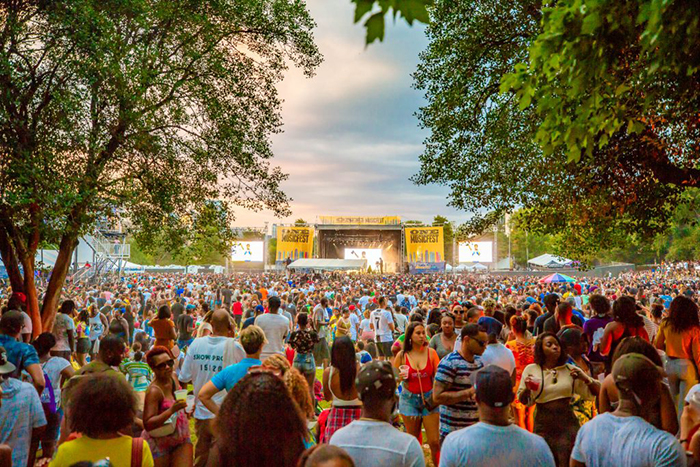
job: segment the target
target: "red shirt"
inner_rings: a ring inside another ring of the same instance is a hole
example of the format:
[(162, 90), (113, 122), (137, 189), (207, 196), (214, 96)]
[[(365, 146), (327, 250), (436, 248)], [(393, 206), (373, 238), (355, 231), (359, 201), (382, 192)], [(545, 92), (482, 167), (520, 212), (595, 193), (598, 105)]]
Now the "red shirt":
[(233, 315), (242, 315), (243, 313), (242, 304), (238, 301), (232, 305), (232, 309)]

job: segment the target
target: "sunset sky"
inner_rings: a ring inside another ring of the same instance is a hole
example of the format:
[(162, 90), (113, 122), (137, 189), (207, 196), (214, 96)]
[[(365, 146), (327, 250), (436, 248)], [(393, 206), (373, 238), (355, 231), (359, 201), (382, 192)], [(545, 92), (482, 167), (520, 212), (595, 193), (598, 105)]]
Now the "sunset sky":
[(262, 226), (264, 222), (275, 223), (291, 222), (300, 217), (312, 223), (320, 215), (400, 215), (404, 220), (413, 219), (429, 221), (438, 213), (452, 220), (464, 220), (468, 214), (446, 207), (447, 187), (418, 187), (407, 179), (419, 170), (418, 158), (426, 132), (418, 127), (418, 121), (414, 114), (424, 101), (422, 93), (411, 88), (413, 73), (418, 62), (418, 54), (428, 45), (422, 25), (408, 26), (403, 22), (388, 21), (385, 41), (365, 47), (364, 38), (365, 31), (361, 24), (352, 24), (354, 8), (349, 0), (308, 0), (309, 9), (318, 26), (315, 32), (316, 42), (325, 58), (314, 77), (308, 80), (299, 70), (290, 69), (285, 80), (278, 87), (283, 103), (284, 132), (273, 137), (274, 163), (290, 176), (282, 189), (294, 199), (291, 205), (293, 215), (286, 219), (277, 219), (271, 212), (236, 211), (236, 226)]

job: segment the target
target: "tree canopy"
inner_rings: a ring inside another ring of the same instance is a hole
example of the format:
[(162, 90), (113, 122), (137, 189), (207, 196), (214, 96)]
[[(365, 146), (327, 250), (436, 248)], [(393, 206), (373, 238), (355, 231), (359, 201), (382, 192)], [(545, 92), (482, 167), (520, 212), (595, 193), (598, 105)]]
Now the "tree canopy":
[[(89, 232), (96, 221), (120, 207), (144, 247), (161, 238), (175, 243), (200, 237), (230, 221), (233, 206), (270, 210), (279, 215), (288, 215), (288, 199), (279, 186), (286, 176), (269, 162), (272, 156), (269, 135), (281, 130), (280, 101), (275, 87), (290, 63), (300, 68), (310, 77), (321, 60), (312, 35), (314, 23), (301, 0), (188, 1), (105, 0), (37, 1), (2, 2), (0, 17), (0, 167), (0, 250), (14, 289), (27, 291), (36, 330), (41, 330), (33, 281), (34, 253), (40, 240), (55, 243), (61, 247), (41, 313), (44, 325), (51, 325), (72, 252), (79, 235)], [(23, 278), (17, 265), (23, 265)]]

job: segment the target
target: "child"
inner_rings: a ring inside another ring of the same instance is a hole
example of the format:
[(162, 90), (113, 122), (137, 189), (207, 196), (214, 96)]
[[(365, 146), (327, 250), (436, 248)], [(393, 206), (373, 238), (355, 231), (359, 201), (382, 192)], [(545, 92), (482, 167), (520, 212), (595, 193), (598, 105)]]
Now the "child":
[(358, 362), (362, 365), (371, 361), (372, 361), (372, 357), (369, 352), (365, 350), (365, 343), (362, 341), (358, 341), (356, 344), (356, 357)]
[(135, 342), (133, 346), (134, 350), (132, 359), (125, 359), (120, 366), (121, 371), (126, 375), (129, 382), (138, 396), (138, 410), (142, 412), (146, 391), (153, 378), (153, 374), (151, 368), (143, 361), (143, 353), (140, 351), (141, 345)]

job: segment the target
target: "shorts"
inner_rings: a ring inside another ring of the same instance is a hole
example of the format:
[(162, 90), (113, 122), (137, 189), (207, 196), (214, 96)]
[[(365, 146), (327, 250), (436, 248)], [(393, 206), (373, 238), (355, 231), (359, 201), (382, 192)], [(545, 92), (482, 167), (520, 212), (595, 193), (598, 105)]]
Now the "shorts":
[(312, 353), (304, 354), (299, 354), (298, 353), (294, 356), (293, 367), (296, 368), (303, 374), (315, 373), (316, 369), (314, 356)]
[(380, 342), (376, 343), (378, 350), (378, 352), (379, 356), (383, 356), (389, 358), (393, 357), (392, 351), (391, 351), (393, 343), (394, 342)]
[(439, 413), (439, 407), (435, 407), (432, 411), (428, 411), (423, 401), (423, 397), (427, 399), (432, 394), (432, 390), (424, 393), (422, 398), (421, 393), (417, 394), (411, 392), (404, 386), (400, 394), (399, 401), (399, 413), (404, 416), (417, 417), (424, 417), (433, 414)]
[(90, 338), (84, 337), (77, 339), (76, 349), (76, 353), (81, 354), (85, 354), (89, 353), (91, 347), (91, 343), (89, 339)]
[(313, 356), (316, 362), (320, 362), (330, 359), (330, 353), (328, 345), (325, 337), (323, 337), (314, 345), (313, 352)]
[(234, 314), (233, 317), (237, 327), (240, 328), (242, 318), (242, 314)]
[(55, 413), (51, 413), (50, 411), (44, 410), (44, 412), (47, 422), (46, 426), (44, 430), (39, 437), (39, 441), (48, 442), (57, 441), (61, 422), (63, 415), (63, 410), (59, 408)]

